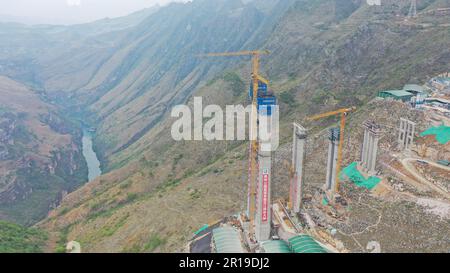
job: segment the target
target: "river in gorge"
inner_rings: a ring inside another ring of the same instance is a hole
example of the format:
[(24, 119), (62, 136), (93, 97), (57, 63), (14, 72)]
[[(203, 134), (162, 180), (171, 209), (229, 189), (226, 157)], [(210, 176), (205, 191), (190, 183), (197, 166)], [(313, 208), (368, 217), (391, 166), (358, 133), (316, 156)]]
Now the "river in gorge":
[(89, 181), (93, 180), (102, 174), (102, 172), (100, 166), (100, 162), (93, 148), (93, 133), (86, 129), (83, 130), (82, 145), (82, 152), (87, 164), (88, 168), (88, 177)]

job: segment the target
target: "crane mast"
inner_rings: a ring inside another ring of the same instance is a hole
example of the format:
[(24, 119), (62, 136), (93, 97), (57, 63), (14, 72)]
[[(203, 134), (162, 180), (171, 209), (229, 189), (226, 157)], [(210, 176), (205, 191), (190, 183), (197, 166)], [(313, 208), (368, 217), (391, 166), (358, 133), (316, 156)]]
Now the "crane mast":
[(219, 57), (242, 56), (252, 56), (252, 73), (251, 77), (252, 93), (252, 107), (250, 123), (250, 143), (249, 154), (248, 189), (247, 215), (249, 222), (249, 235), (254, 236), (255, 231), (254, 226), (256, 206), (257, 188), (259, 171), (258, 160), (258, 155), (259, 145), (257, 137), (258, 123), (258, 99), (259, 81), (267, 85), (270, 82), (259, 74), (260, 60), (261, 55), (267, 55), (271, 53), (265, 49), (261, 51), (247, 51), (235, 52), (213, 53), (198, 55), (202, 57)]
[(338, 193), (339, 189), (339, 185), (340, 181), (339, 176), (341, 169), (343, 154), (344, 132), (346, 124), (346, 115), (357, 110), (356, 109), (355, 107), (350, 107), (352, 108), (347, 108), (341, 109), (334, 111), (316, 115), (308, 118), (308, 119), (312, 121), (321, 119), (333, 116), (340, 116), (340, 128), (338, 153), (336, 170), (335, 181), (335, 185), (334, 192)]

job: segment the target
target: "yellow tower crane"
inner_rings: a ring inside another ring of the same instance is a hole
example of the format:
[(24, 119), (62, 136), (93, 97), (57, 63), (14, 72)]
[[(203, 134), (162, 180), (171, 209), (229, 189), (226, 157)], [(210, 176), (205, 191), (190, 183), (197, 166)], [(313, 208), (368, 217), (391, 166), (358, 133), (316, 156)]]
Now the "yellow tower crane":
[(341, 116), (340, 125), (340, 138), (338, 150), (338, 154), (335, 180), (336, 178), (335, 187), (335, 192), (338, 193), (339, 189), (339, 185), (340, 181), (339, 176), (341, 169), (342, 160), (343, 154), (344, 132), (346, 123), (346, 116), (350, 113), (356, 111), (356, 107), (350, 107), (352, 108), (347, 108), (341, 109), (334, 111), (316, 115), (311, 117), (308, 117), (308, 120), (312, 121), (321, 119), (326, 118), (332, 116), (336, 116), (340, 115)]
[[(259, 50), (255, 51), (228, 52), (220, 53), (211, 53), (199, 55), (201, 57), (219, 57), (242, 56), (252, 56), (252, 80), (253, 92), (251, 121), (251, 130), (252, 134), (257, 133), (257, 100), (259, 80), (269, 86), (269, 81), (267, 80), (259, 74), (260, 61), (261, 55), (268, 55), (271, 53), (266, 50)], [(258, 140), (254, 136), (250, 136), (251, 142), (249, 157), (249, 191), (248, 216), (250, 224), (250, 234), (254, 234), (254, 224), (256, 205), (256, 189), (258, 173), (257, 161), (258, 153)]]

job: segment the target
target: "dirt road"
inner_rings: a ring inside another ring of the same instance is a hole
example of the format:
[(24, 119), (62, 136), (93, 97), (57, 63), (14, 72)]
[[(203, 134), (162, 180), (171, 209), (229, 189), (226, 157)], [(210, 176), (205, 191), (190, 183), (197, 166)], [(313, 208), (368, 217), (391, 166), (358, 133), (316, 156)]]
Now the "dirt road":
[(440, 168), (445, 170), (449, 172), (450, 175), (450, 167), (443, 166), (434, 162), (429, 161), (427, 160), (415, 158), (406, 158), (402, 160), (401, 161), (401, 162), (405, 169), (409, 172), (419, 181), (439, 193), (443, 196), (448, 199), (450, 199), (450, 194), (426, 179), (419, 173), (418, 173), (416, 169), (411, 163), (411, 162), (415, 162), (419, 161), (424, 162), (434, 167)]

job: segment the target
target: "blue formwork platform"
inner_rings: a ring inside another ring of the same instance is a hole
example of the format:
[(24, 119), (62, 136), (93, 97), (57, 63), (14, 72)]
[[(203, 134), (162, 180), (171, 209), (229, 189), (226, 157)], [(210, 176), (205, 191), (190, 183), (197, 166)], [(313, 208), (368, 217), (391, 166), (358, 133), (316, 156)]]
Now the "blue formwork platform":
[(258, 103), (258, 113), (262, 114), (263, 115), (271, 116), (277, 103), (277, 100), (275, 96), (268, 96), (266, 97), (258, 97), (257, 101)]
[[(269, 95), (268, 92), (268, 86), (264, 83), (260, 81), (258, 83), (258, 92), (257, 96), (260, 97)], [(249, 96), (252, 100), (253, 98), (253, 84), (250, 85), (249, 94)]]

